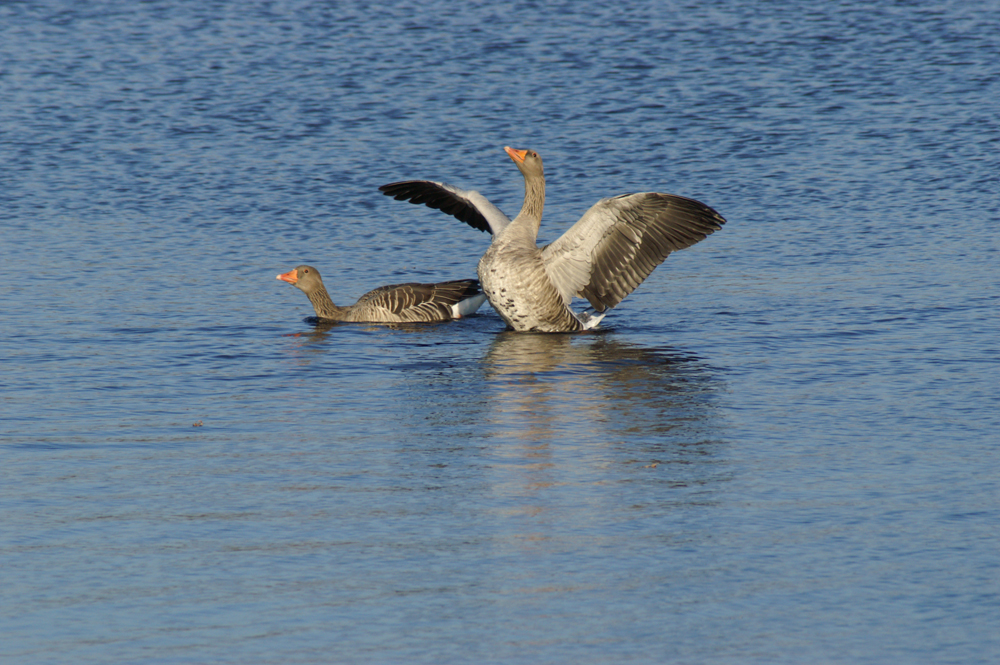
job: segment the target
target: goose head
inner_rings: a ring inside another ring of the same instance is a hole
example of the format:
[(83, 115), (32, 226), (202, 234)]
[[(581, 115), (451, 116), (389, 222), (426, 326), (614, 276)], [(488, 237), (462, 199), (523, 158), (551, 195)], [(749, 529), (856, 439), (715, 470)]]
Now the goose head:
[(286, 273), (277, 275), (277, 279), (288, 283), (300, 289), (308, 294), (314, 292), (323, 288), (322, 278), (318, 270), (311, 266), (305, 265), (300, 265)]
[(542, 160), (540, 156), (535, 151), (529, 150), (516, 150), (506, 146), (504, 150), (512, 160), (526, 179), (537, 178), (544, 179), (544, 174)]

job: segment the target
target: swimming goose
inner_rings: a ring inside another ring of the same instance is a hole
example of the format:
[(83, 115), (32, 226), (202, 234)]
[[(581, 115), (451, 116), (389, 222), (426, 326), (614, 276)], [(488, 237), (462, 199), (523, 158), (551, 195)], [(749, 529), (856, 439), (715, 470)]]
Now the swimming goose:
[[(393, 183), (379, 187), (385, 195), (442, 210), (478, 229), (492, 232), (492, 243), (479, 262), (478, 273), (483, 289), (492, 305), (512, 330), (547, 332), (573, 332), (593, 328), (652, 272), (673, 251), (690, 247), (720, 228), (726, 222), (715, 210), (695, 200), (674, 195), (652, 192), (620, 195), (599, 200), (562, 236), (545, 247), (537, 248), (537, 237), (545, 200), (545, 181), (541, 158), (535, 151), (503, 148), (525, 178), (525, 195), (522, 209), (512, 221), (479, 193), (432, 181), (409, 181)], [(586, 297), (595, 313), (575, 313), (569, 308), (573, 297)]]
[(380, 287), (365, 294), (354, 305), (343, 307), (334, 304), (325, 288), (319, 271), (309, 265), (301, 265), (286, 273), (277, 275), (277, 279), (287, 282), (304, 291), (313, 305), (317, 317), (322, 320), (333, 321), (383, 323), (410, 322), (432, 322), (456, 319), (474, 313), (486, 299), (476, 280), (462, 280), (431, 284), (410, 283)]

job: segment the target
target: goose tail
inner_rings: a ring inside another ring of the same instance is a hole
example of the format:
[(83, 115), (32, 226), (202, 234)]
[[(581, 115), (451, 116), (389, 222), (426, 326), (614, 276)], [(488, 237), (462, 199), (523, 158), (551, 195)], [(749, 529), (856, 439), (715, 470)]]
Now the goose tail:
[(470, 315), (476, 312), (486, 300), (486, 295), (482, 293), (468, 298), (451, 305), (453, 317), (457, 319)]

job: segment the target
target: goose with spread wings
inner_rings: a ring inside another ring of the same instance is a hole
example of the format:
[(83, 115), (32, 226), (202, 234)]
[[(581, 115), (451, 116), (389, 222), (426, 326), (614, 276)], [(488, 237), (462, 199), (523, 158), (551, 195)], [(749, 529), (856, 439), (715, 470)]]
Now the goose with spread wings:
[[(726, 220), (709, 206), (690, 198), (654, 192), (627, 194), (601, 199), (558, 239), (540, 249), (536, 243), (545, 200), (545, 182), (542, 159), (535, 151), (504, 148), (525, 179), (525, 198), (519, 214), (512, 220), (478, 192), (430, 181), (407, 181), (388, 184), (379, 188), (385, 195), (439, 209), (478, 229), (492, 232), (492, 243), (479, 262), (478, 273), (484, 291), (493, 307), (512, 330), (535, 332), (574, 332), (594, 328), (603, 317), (629, 294), (672, 252), (689, 247), (721, 228)], [(593, 310), (576, 313), (570, 307), (573, 297), (587, 298)]]

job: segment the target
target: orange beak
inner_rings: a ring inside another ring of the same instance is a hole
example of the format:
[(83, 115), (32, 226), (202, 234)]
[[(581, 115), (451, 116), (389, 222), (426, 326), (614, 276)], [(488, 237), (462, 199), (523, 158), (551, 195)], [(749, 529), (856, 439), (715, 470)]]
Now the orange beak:
[(523, 163), (526, 157), (528, 150), (516, 150), (509, 147), (505, 147), (504, 150), (510, 157), (514, 161), (519, 164)]
[(284, 281), (294, 285), (298, 281), (297, 270), (298, 269), (294, 269), (286, 273), (277, 275), (276, 279)]

